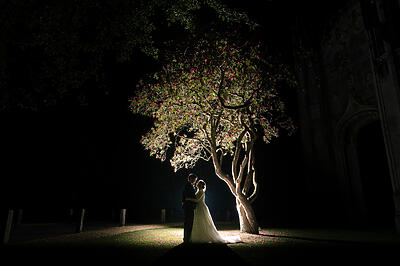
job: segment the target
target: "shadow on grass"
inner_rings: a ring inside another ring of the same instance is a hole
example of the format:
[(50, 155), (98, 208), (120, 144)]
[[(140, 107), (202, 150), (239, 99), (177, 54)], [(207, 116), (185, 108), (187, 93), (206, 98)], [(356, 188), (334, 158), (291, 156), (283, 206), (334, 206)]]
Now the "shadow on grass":
[(396, 265), (400, 248), (398, 245), (378, 244), (367, 244), (349, 243), (345, 244), (313, 242), (293, 242), (289, 241), (285, 244), (252, 246), (246, 243), (232, 246), (221, 244), (195, 244), (187, 245), (181, 244), (172, 248), (164, 247), (134, 246), (119, 246), (107, 244), (87, 244), (83, 245), (73, 244), (13, 245), (0, 247), (1, 259), (9, 265), (44, 265), (66, 265), (70, 266), (75, 265), (113, 265), (169, 265), (174, 266), (179, 265), (200, 266), (211, 265), (229, 266), (238, 265), (242, 266), (251, 265), (307, 265), (311, 266), (330, 265), (338, 266), (343, 264), (350, 265)]
[(252, 265), (256, 266), (261, 265), (290, 265), (325, 266), (330, 265), (334, 266), (347, 265), (360, 265), (364, 266), (369, 265), (379, 266), (388, 265), (394, 265), (393, 262), (398, 260), (400, 246), (392, 244), (373, 244), (353, 242), (305, 241), (294, 241), (286, 239), (286, 243), (282, 242), (255, 246), (242, 246), (232, 247), (233, 250)]
[(245, 266), (249, 265), (241, 257), (225, 244), (193, 244), (187, 245), (181, 244), (169, 250), (165, 249), (148, 247), (119, 247), (107, 245), (76, 245), (52, 244), (50, 245), (16, 245), (4, 246), (0, 248), (2, 255), (2, 260), (9, 262), (9, 265), (39, 265), (43, 266), (52, 265), (70, 265), (110, 265), (174, 265), (188, 265), (192, 266), (199, 265), (214, 265), (231, 266), (236, 265)]
[(258, 234), (261, 236), (265, 236), (274, 238), (283, 239), (303, 240), (307, 241), (320, 242), (334, 243), (338, 244), (355, 243), (363, 243), (362, 241), (352, 240), (346, 240), (322, 238), (306, 237), (301, 236), (281, 235), (269, 234), (262, 233)]
[(134, 246), (136, 247), (120, 247), (108, 245), (86, 245), (53, 244), (49, 245), (13, 245), (0, 247), (0, 251), (2, 260), (9, 262), (9, 265), (38, 265), (45, 266), (49, 265), (54, 266), (66, 265), (70, 266), (75, 265), (95, 265), (93, 266), (106, 265), (112, 266), (119, 265), (149, 265), (156, 260), (156, 258), (163, 255), (166, 251), (159, 248)]
[(246, 261), (225, 244), (181, 244), (176, 246), (160, 257), (154, 262), (154, 265), (191, 265), (189, 266), (198, 265), (213, 265), (218, 263), (225, 266), (238, 265), (244, 266), (249, 265)]

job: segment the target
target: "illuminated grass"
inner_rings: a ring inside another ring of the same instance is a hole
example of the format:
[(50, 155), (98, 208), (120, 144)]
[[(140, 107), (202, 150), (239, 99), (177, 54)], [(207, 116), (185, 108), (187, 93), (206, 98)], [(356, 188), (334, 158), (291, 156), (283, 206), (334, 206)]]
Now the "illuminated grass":
[(138, 231), (126, 233), (110, 237), (109, 241), (113, 242), (114, 244), (128, 246), (154, 247), (159, 248), (171, 248), (182, 243), (183, 234), (183, 230), (180, 228), (167, 228), (163, 229), (158, 229)]
[[(170, 249), (183, 243), (183, 228), (171, 228), (167, 228), (146, 230), (123, 233), (118, 235), (97, 239), (96, 243), (110, 244), (114, 246), (126, 247), (130, 247), (134, 248), (139, 247), (143, 248)], [(228, 230), (220, 229), (219, 231), (223, 237), (227, 238), (240, 235), (242, 242), (227, 245), (235, 250), (239, 249), (271, 247), (279, 247), (290, 246), (295, 244), (300, 245), (315, 244), (312, 240), (305, 237), (294, 237), (289, 230), (261, 230), (259, 235), (240, 233), (239, 230)]]
[[(222, 224), (217, 227), (223, 236), (227, 237), (240, 235), (242, 242), (233, 244), (223, 245), (207, 244), (188, 247), (182, 245), (183, 229), (180, 225), (172, 225), (159, 228), (154, 226), (112, 235), (98, 237), (96, 233), (92, 239), (88, 239), (65, 237), (30, 242), (23, 244), (16, 244), (3, 247), (10, 258), (17, 258), (23, 261), (20, 265), (27, 265), (24, 260), (42, 262), (44, 258), (49, 265), (53, 265), (54, 260), (50, 257), (62, 258), (66, 265), (73, 265), (79, 257), (85, 259), (88, 265), (95, 265), (106, 262), (110, 265), (114, 265), (116, 261), (134, 263), (138, 265), (147, 265), (160, 262), (167, 264), (185, 256), (196, 257), (200, 253), (208, 260), (213, 261), (215, 256), (232, 261), (245, 261), (254, 265), (265, 265), (266, 260), (271, 265), (291, 264), (296, 265), (302, 262), (312, 265), (320, 265), (327, 257), (337, 263), (342, 258), (353, 258), (354, 261), (358, 261), (360, 257), (368, 255), (365, 260), (384, 257), (391, 258), (399, 252), (400, 237), (392, 234), (358, 232), (342, 230), (312, 229), (265, 229), (260, 231), (260, 235), (255, 235), (240, 233), (236, 226)], [(394, 246), (397, 252), (391, 252)]]
[[(103, 240), (104, 241), (118, 245), (131, 246), (151, 247), (156, 248), (172, 248), (177, 245), (182, 244), (183, 240), (183, 228), (164, 228), (162, 229), (157, 229), (138, 231), (125, 233), (114, 236), (108, 238)], [(221, 230), (220, 233), (225, 237), (230, 237), (240, 235), (239, 230)]]

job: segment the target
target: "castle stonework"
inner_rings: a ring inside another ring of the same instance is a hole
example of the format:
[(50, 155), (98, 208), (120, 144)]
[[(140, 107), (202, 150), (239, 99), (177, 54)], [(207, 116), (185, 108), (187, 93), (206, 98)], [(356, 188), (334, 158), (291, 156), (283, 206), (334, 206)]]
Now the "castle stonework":
[(400, 31), (395, 27), (400, 24), (400, 2), (379, 0), (348, 0), (326, 19), (323, 26), (317, 31), (307, 19), (298, 19), (293, 33), (293, 42), (296, 74), (302, 89), (298, 94), (300, 130), (306, 174), (310, 193), (321, 200), (321, 215), (345, 224), (378, 228), (396, 229), (400, 233), (400, 89), (399, 85), (400, 61)]

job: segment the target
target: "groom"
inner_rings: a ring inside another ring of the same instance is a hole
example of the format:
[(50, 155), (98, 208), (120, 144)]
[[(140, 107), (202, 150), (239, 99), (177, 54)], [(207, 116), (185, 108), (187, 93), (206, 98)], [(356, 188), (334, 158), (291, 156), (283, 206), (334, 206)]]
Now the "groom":
[(184, 212), (184, 240), (183, 238), (184, 243), (189, 243), (191, 236), (192, 229), (193, 225), (194, 214), (194, 210), (196, 207), (196, 203), (186, 199), (195, 199), (195, 185), (197, 178), (196, 174), (190, 173), (187, 179), (188, 182), (186, 183), (182, 196), (182, 205)]

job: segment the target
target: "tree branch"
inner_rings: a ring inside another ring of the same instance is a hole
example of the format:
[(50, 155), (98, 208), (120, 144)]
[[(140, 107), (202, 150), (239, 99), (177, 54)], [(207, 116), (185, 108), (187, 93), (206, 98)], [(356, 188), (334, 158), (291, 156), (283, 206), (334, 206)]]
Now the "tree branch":
[(244, 170), (247, 164), (249, 159), (249, 155), (248, 150), (247, 143), (245, 143), (245, 147), (246, 153), (245, 157), (242, 161), (240, 166), (239, 173), (237, 177), (235, 182), (236, 186), (236, 189), (237, 193), (241, 193), (241, 184), (243, 177)]
[[(216, 175), (227, 184), (230, 189), (231, 193), (235, 196), (236, 196), (236, 190), (231, 177), (225, 173), (223, 171), (221, 166), (222, 164), (222, 159), (218, 160), (217, 155), (215, 148), (216, 147), (212, 147), (211, 150), (212, 153), (211, 154)], [(223, 156), (221, 153), (221, 157)]]
[(221, 150), (221, 156), (220, 154), (219, 164), (222, 169), (222, 166), (224, 154), (223, 150)]
[(178, 133), (176, 133), (177, 136), (188, 140), (194, 140), (198, 141), (201, 146), (210, 154), (211, 154), (211, 151), (209, 147), (207, 147), (206, 143), (203, 143), (205, 142), (197, 138), (193, 137), (189, 137), (182, 135)]
[(229, 109), (235, 110), (240, 109), (247, 107), (251, 104), (251, 101), (255, 94), (255, 89), (252, 94), (249, 98), (244, 104), (236, 106), (230, 106), (225, 104), (225, 99), (221, 96), (223, 87), (224, 87), (225, 83), (225, 71), (221, 69), (221, 80), (219, 86), (217, 95), (219, 100), (221, 104), (224, 108)]
[[(217, 125), (215, 121), (214, 122), (212, 117), (210, 118), (211, 126), (211, 136), (208, 138), (210, 142), (211, 155), (216, 175), (227, 184), (230, 189), (232, 194), (236, 196), (236, 190), (231, 177), (225, 173), (223, 171), (221, 166), (222, 164), (222, 160), (220, 157), (218, 161), (218, 159), (216, 141), (215, 135), (216, 133), (216, 128), (215, 128)], [(221, 151), (221, 157), (223, 157), (223, 151)], [(204, 129), (206, 132), (205, 128), (204, 126)]]
[(245, 195), (247, 195), (250, 189), (251, 179), (252, 176), (254, 171), (253, 167), (254, 151), (254, 145), (251, 150), (249, 152), (249, 162), (247, 165), (247, 172), (242, 192)]
[(257, 197), (259, 192), (259, 188), (257, 180), (257, 176), (255, 166), (255, 156), (252, 156), (252, 161), (251, 165), (252, 169), (252, 181), (254, 188), (253, 193), (247, 198), (250, 203), (253, 203)]
[(245, 157), (242, 162), (240, 166), (240, 168), (238, 176), (235, 182), (236, 184), (236, 190), (239, 195), (239, 193), (241, 194), (242, 193), (241, 188), (241, 184), (243, 177), (244, 172), (246, 167), (246, 165), (251, 164), (251, 153), (252, 153), (255, 141), (255, 138), (252, 138), (250, 142), (245, 143), (246, 153)]
[(247, 131), (245, 129), (239, 136), (236, 142), (236, 144), (234, 156), (232, 162), (232, 175), (233, 179), (235, 182), (236, 184), (237, 174), (237, 165), (241, 150), (241, 142), (244, 136)]

